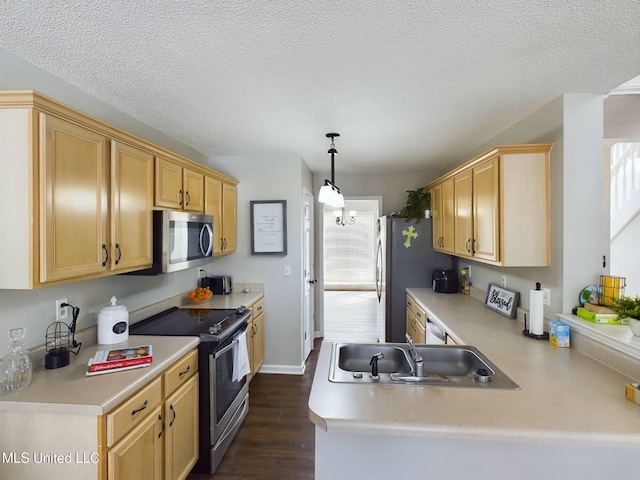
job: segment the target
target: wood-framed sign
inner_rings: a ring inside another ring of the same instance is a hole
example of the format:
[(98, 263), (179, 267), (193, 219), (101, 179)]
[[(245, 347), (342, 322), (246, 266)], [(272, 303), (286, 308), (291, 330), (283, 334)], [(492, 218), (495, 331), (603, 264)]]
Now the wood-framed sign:
[(501, 314), (510, 318), (515, 318), (519, 299), (519, 292), (507, 289), (498, 285), (489, 283), (485, 303), (487, 307), (496, 311)]
[(251, 255), (287, 255), (286, 200), (276, 200), (272, 201), (250, 201), (251, 233)]

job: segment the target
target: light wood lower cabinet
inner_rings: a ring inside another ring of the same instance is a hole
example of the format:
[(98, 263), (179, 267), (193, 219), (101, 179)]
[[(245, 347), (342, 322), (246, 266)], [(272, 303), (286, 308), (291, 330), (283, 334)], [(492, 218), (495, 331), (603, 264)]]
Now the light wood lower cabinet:
[(108, 480), (133, 479), (163, 480), (162, 460), (163, 456), (162, 434), (163, 422), (161, 414), (161, 405), (150, 411), (142, 422), (108, 452)]
[(263, 309), (264, 303), (262, 298), (251, 306), (252, 312), (247, 333), (248, 348), (249, 354), (249, 359), (251, 367), (251, 372), (249, 376), (249, 382), (260, 368), (264, 361), (264, 313)]
[(426, 341), (426, 314), (423, 309), (418, 306), (413, 298), (409, 295), (406, 296), (406, 329), (407, 333), (416, 344), (424, 344)]
[(165, 436), (165, 479), (185, 479), (198, 459), (198, 374), (196, 374), (166, 400), (164, 406)]
[(185, 479), (198, 459), (198, 372), (197, 351), (192, 351), (170, 367), (162, 374), (111, 412), (104, 416), (104, 437), (99, 443), (105, 445), (105, 451), (100, 457), (101, 463), (106, 456), (106, 466), (103, 462), (100, 469), (103, 478), (110, 480), (127, 480), (131, 478), (178, 480)]

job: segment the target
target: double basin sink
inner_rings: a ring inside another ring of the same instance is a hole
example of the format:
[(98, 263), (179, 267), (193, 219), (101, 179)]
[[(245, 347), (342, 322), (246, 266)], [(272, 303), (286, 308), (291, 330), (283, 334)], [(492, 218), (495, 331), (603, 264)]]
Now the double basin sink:
[[(521, 388), (479, 351), (474, 346), (450, 345), (415, 345), (412, 353), (408, 344), (392, 343), (354, 344), (334, 343), (332, 347), (329, 380), (336, 383), (419, 385), (433, 385), (449, 387), (460, 387), (517, 390)], [(422, 372), (417, 368), (419, 364), (414, 361), (416, 353), (422, 360)], [(373, 363), (377, 364), (375, 368), (377, 375), (372, 375)]]

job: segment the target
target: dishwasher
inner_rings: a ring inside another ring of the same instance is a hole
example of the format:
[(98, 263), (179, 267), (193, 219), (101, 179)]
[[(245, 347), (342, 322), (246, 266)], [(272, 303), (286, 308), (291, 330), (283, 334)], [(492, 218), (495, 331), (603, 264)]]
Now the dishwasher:
[(446, 343), (446, 335), (444, 330), (437, 324), (427, 317), (426, 322), (426, 344), (439, 344), (441, 345)]

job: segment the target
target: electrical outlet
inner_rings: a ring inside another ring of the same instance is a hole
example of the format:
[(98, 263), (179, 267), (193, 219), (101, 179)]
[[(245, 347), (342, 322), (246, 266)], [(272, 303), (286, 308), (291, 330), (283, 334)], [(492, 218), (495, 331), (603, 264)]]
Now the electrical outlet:
[(543, 293), (543, 301), (544, 305), (550, 306), (550, 289), (548, 288), (544, 288), (542, 289)]
[(507, 277), (505, 276), (501, 276), (501, 286), (505, 288), (506, 288), (507, 284)]
[(204, 278), (207, 276), (207, 272), (203, 269), (202, 268), (198, 268), (197, 274), (197, 278), (199, 279)]
[(68, 318), (69, 311), (69, 307), (67, 306), (63, 306), (63, 304), (67, 304), (68, 303), (68, 299), (67, 298), (63, 298), (63, 299), (56, 300), (56, 321), (60, 321), (64, 320)]

